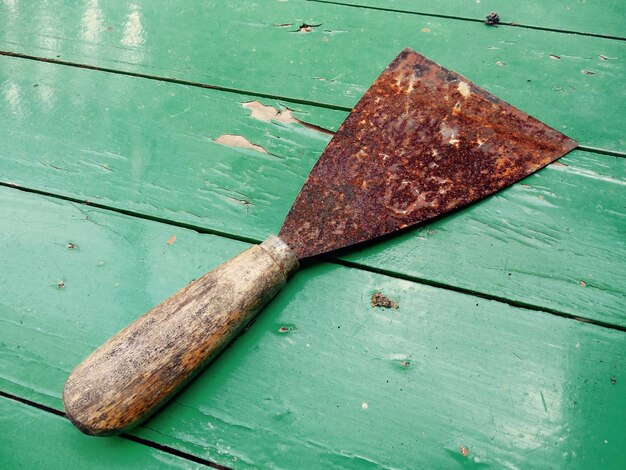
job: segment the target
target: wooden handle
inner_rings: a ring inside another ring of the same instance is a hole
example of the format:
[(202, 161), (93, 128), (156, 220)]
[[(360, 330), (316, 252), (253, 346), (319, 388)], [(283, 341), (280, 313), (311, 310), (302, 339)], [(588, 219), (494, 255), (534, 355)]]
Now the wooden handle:
[(65, 384), (63, 398), (66, 414), (77, 428), (89, 435), (112, 435), (126, 430), (149, 416), (220, 351), (284, 285), (288, 276), (298, 268), (298, 262), (288, 246), (277, 237), (271, 237), (260, 245), (250, 248), (187, 286), (149, 311), (108, 341), (77, 366)]

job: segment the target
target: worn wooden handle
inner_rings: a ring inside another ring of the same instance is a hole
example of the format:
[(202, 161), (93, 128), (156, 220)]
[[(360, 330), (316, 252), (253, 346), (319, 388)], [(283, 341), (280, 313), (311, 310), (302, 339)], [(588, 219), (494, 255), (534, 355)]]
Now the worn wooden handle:
[(190, 284), (146, 313), (108, 341), (77, 366), (66, 382), (63, 394), (63, 401), (67, 415), (77, 428), (89, 435), (111, 435), (126, 430), (149, 416), (220, 351), (284, 285), (288, 276), (298, 267), (298, 262), (288, 246), (277, 237), (271, 237), (262, 244), (249, 249)]

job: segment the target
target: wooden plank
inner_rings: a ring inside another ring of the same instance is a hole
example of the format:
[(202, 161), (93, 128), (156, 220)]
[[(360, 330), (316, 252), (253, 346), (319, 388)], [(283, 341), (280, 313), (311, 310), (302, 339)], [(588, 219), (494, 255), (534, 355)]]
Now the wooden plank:
[(0, 452), (3, 468), (48, 469), (87, 468), (91, 469), (168, 468), (194, 469), (206, 467), (156, 449), (120, 438), (100, 439), (90, 438), (75, 431), (69, 421), (60, 417), (0, 396), (0, 427), (3, 437), (0, 441)]
[[(139, 1), (104, 4), (75, 2), (49, 2), (44, 5), (19, 3), (12, 8), (6, 5), (0, 19), (0, 50), (8, 51), (131, 72), (179, 79), (300, 100), (307, 100), (350, 109), (379, 73), (402, 48), (410, 46), (446, 67), (454, 69), (505, 100), (589, 146), (626, 153), (623, 129), (623, 78), (626, 73), (626, 62), (620, 59), (626, 52), (626, 42), (568, 34), (519, 28), (492, 28), (482, 24), (442, 18), (435, 18), (294, 0), (287, 2), (187, 2), (184, 8), (175, 3), (163, 5)], [(301, 23), (322, 24), (308, 32), (293, 32)]]
[[(263, 122), (250, 116), (250, 111), (242, 105), (257, 98), (16, 59), (2, 58), (3, 87), (16, 99), (0, 101), (0, 114), (13, 117), (0, 127), (0, 181), (16, 184), (252, 240), (259, 241), (278, 230), (304, 180), (331, 136), (295, 123)], [(347, 254), (346, 259), (357, 264), (501, 298), (626, 327), (623, 261), (626, 257), (624, 238), (625, 223), (626, 160), (576, 151), (558, 163), (490, 199), (433, 224), (381, 242), (371, 243), (365, 250)], [(346, 113), (261, 99), (265, 105), (306, 110), (293, 115), (323, 127), (336, 128)], [(213, 140), (225, 134), (237, 134), (266, 149), (268, 153), (216, 144)]]
[(422, 1), (408, 0), (339, 0), (335, 2), (331, 0), (313, 0), (322, 3), (339, 3), (363, 7), (369, 7), (431, 15), (439, 15), (483, 21), (490, 12), (498, 12), (502, 23), (513, 23), (520, 26), (526, 26), (589, 34), (626, 38), (626, 29), (623, 22), (624, 6), (620, 0), (605, 0), (564, 2), (557, 0), (550, 0), (538, 2), (534, 0), (519, 0), (515, 2), (505, 2), (501, 0), (482, 0), (476, 1), (454, 0)]
[[(138, 431), (138, 435), (235, 468), (269, 467), (332, 468), (375, 467), (379, 468), (448, 467), (460, 464), (516, 468), (542, 467), (547, 462), (579, 468), (621, 468), (626, 462), (623, 396), (626, 386), (626, 333), (346, 267), (320, 263), (300, 271), (255, 322), (211, 367)], [(60, 392), (70, 370), (85, 355), (136, 315), (242, 247), (243, 243), (4, 188), (0, 190), (2, 232), (0, 282), (6, 287), (0, 306), (0, 389), (60, 409)], [(399, 309), (372, 308), (370, 298), (378, 290), (399, 303)], [(62, 434), (66, 443), (79, 437), (68, 428)]]

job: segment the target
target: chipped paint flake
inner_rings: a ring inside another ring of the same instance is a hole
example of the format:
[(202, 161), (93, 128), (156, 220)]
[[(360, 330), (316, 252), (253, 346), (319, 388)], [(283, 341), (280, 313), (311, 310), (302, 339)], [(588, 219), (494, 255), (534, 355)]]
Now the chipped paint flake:
[(251, 117), (264, 122), (270, 122), (273, 120), (287, 124), (292, 123), (299, 122), (292, 116), (291, 111), (287, 107), (283, 110), (279, 110), (272, 106), (268, 105), (264, 105), (257, 100), (249, 102), (246, 102), (242, 104), (244, 108), (251, 110)]
[(240, 148), (250, 149), (258, 152), (268, 154), (267, 150), (262, 147), (258, 145), (254, 144), (244, 137), (239, 135), (228, 134), (224, 134), (214, 140), (218, 144), (227, 146), (231, 147)]
[(321, 133), (329, 135), (333, 135), (334, 133), (318, 126), (299, 120), (292, 115), (292, 109), (286, 108), (280, 110), (270, 105), (264, 105), (257, 100), (242, 103), (243, 107), (251, 111), (250, 117), (265, 122), (271, 122), (275, 121), (285, 124), (297, 124), (308, 129), (314, 130)]

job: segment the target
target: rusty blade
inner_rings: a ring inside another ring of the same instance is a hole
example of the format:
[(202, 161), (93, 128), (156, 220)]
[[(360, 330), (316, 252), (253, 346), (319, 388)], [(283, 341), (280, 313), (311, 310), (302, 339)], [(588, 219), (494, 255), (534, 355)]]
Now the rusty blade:
[(278, 235), (290, 245), (300, 259), (368, 240), (435, 217), (480, 199), (512, 184), (555, 160), (577, 146), (576, 142), (475, 85), (460, 75), (444, 68), (409, 49), (405, 49), (384, 71), (360, 100), (327, 147), (306, 181)]

